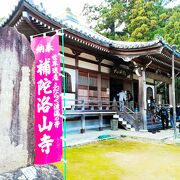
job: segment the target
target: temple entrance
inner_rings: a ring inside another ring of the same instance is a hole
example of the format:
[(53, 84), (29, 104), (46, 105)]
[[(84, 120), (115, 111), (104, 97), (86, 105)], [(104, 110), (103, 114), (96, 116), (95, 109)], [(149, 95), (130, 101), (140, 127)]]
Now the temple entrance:
[(157, 81), (155, 82), (156, 86), (156, 95), (155, 99), (157, 104), (169, 104), (169, 88), (168, 84), (165, 83), (160, 81)]
[(112, 101), (115, 96), (116, 100), (118, 100), (117, 95), (122, 89), (123, 91), (123, 80), (120, 79), (110, 78), (110, 100)]

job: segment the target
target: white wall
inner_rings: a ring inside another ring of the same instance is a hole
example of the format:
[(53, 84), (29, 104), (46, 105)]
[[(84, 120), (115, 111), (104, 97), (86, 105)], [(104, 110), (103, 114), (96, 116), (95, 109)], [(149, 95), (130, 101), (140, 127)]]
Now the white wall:
[(110, 73), (110, 68), (102, 66), (101, 67), (101, 72), (106, 73), (110, 74), (108, 73)]
[(154, 84), (154, 80), (149, 78), (146, 78), (146, 82)]
[(113, 67), (114, 63), (108, 60), (104, 59), (103, 60), (102, 62), (103, 64), (112, 65)]
[(81, 61), (80, 59), (79, 63), (79, 67), (91, 70), (98, 71), (98, 65), (87, 62)]
[(82, 57), (87, 59), (92, 60), (97, 62), (96, 57), (92, 55), (85, 53), (81, 53), (79, 57)]
[(65, 53), (72, 54), (73, 56), (72, 50), (69, 48), (65, 47), (64, 49)]
[[(67, 108), (71, 108), (71, 106), (75, 105), (75, 100), (74, 102), (75, 98), (75, 93), (66, 93), (65, 96), (66, 99), (65, 104), (66, 109)], [(63, 101), (63, 103), (64, 103), (64, 102)]]
[(68, 57), (65, 56), (64, 61), (64, 62), (66, 65), (70, 65), (75, 66), (75, 59)]

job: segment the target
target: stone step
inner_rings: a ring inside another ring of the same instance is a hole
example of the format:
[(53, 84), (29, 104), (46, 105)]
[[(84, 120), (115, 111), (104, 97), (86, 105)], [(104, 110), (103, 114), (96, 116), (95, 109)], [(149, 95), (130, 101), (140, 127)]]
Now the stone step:
[(135, 132), (135, 128), (131, 128), (130, 131)]
[(162, 125), (149, 125), (151, 126), (147, 126), (148, 131), (149, 130), (154, 129), (162, 129)]
[(126, 125), (127, 128), (131, 128), (132, 126), (129, 124)]
[(124, 121), (123, 119), (122, 123), (123, 125), (127, 125), (127, 121)]
[(114, 119), (118, 119), (119, 122), (126, 130), (135, 131), (135, 129), (132, 125), (128, 123), (128, 121), (132, 121), (132, 117), (127, 114), (121, 113), (120, 115), (118, 114), (113, 115), (113, 116)]
[(151, 121), (152, 122), (147, 122), (147, 124), (162, 124), (161, 121), (159, 122), (160, 121), (156, 122), (158, 121), (153, 122)]
[(112, 116), (114, 117), (112, 118), (118, 119), (120, 117), (118, 116), (120, 115), (116, 114)]

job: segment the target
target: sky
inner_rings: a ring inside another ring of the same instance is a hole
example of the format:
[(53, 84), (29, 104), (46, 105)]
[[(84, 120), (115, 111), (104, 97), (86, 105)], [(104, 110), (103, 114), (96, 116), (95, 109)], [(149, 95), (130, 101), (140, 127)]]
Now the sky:
[[(82, 17), (81, 13), (83, 9), (85, 3), (94, 4), (99, 4), (105, 0), (33, 0), (35, 4), (40, 4), (40, 2), (43, 2), (43, 5), (47, 12), (51, 14), (55, 17), (58, 15), (60, 15), (64, 12), (67, 7), (70, 7), (73, 14), (75, 14), (78, 18), (79, 21), (83, 21), (85, 24), (85, 18)], [(0, 0), (0, 4), (3, 4), (3, 6), (0, 6), (0, 17), (7, 16), (11, 11), (12, 8), (13, 10), (13, 6), (17, 4), (18, 0)]]
[[(94, 4), (98, 5), (99, 4), (105, 0), (33, 0), (35, 4), (40, 4), (38, 3), (43, 2), (43, 5), (47, 12), (51, 14), (52, 14), (53, 17), (55, 17), (62, 14), (68, 6), (69, 7), (70, 7), (73, 14), (75, 14), (80, 22), (83, 24), (85, 24), (85, 19), (86, 18), (82, 17), (82, 11), (85, 3)], [(0, 6), (0, 17), (6, 16), (10, 13), (13, 8), (13, 6), (17, 4), (18, 0), (0, 0), (0, 4), (3, 6)], [(180, 4), (180, 0), (174, 0), (177, 2), (174, 2), (168, 5), (169, 7), (173, 7), (175, 5)]]

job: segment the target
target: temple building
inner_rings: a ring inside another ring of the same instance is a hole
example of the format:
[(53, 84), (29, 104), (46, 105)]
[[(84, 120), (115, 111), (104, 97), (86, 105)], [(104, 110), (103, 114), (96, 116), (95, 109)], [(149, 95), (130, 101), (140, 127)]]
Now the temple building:
[[(147, 42), (128, 42), (111, 40), (88, 28), (83, 26), (71, 13), (69, 9), (65, 15), (57, 18), (47, 14), (43, 7), (34, 5), (32, 1), (24, 0), (19, 0), (17, 4), (9, 15), (0, 25), (2, 27), (10, 26), (15, 27), (18, 31), (26, 36), (29, 41), (31, 36), (45, 33), (49, 33), (46, 35), (53, 35), (55, 31), (64, 28), (65, 48), (65, 64), (67, 112), (67, 131), (79, 130), (83, 133), (85, 129), (98, 128), (101, 130), (105, 127), (110, 126), (110, 120), (114, 114), (123, 117), (123, 122), (127, 120), (125, 129), (138, 130), (146, 130), (159, 125), (159, 124), (152, 125), (148, 120), (148, 104), (151, 98), (158, 104), (172, 104), (172, 58), (174, 58), (175, 71), (175, 75), (179, 75), (180, 69), (180, 53), (167, 44), (162, 38)], [(125, 105), (125, 112), (121, 114), (115, 106), (118, 101), (117, 94), (123, 90), (132, 94), (133, 107), (130, 108), (128, 102)], [(161, 91), (162, 85), (166, 91)], [(59, 50), (61, 54), (61, 43)], [(140, 115), (136, 116), (138, 112)]]

